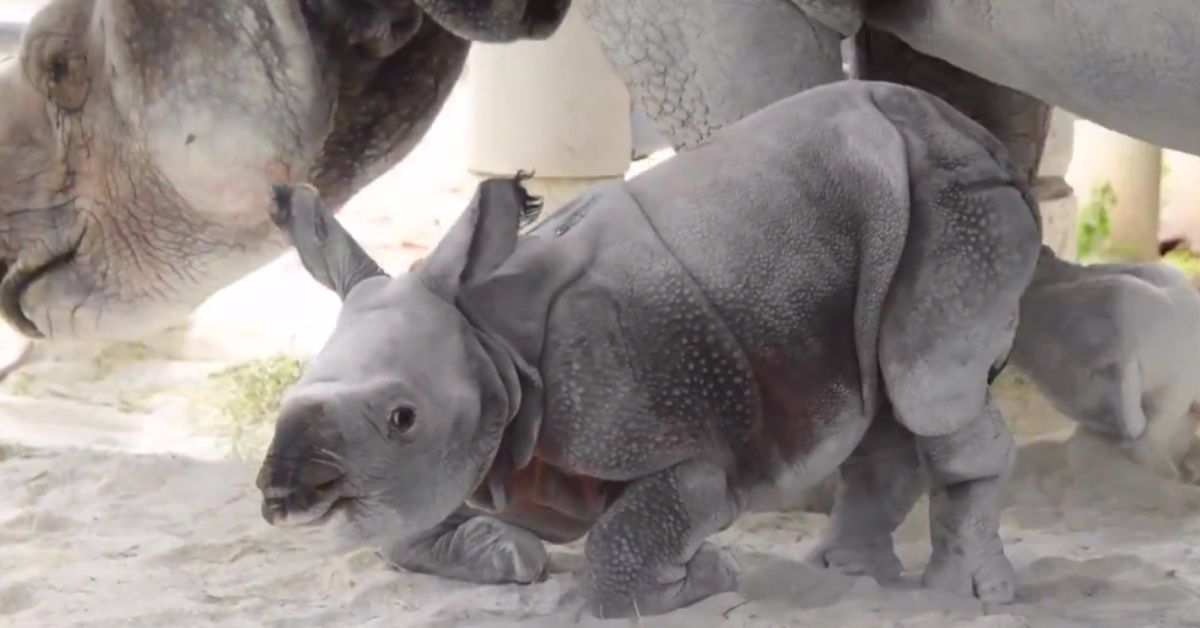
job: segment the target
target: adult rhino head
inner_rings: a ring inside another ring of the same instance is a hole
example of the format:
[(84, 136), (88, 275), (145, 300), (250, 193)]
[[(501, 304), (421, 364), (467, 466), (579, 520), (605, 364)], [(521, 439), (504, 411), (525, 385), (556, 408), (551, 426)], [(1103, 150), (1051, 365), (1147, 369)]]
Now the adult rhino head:
[(302, 178), (319, 184), (333, 208), (407, 154), (428, 128), (461, 71), (469, 44), (432, 21), (410, 0), (54, 0), (29, 23), (19, 54), (0, 64), (0, 312), (25, 336), (90, 339), (128, 338), (176, 320), (214, 292), (280, 254), (286, 245), (266, 216), (271, 184)]

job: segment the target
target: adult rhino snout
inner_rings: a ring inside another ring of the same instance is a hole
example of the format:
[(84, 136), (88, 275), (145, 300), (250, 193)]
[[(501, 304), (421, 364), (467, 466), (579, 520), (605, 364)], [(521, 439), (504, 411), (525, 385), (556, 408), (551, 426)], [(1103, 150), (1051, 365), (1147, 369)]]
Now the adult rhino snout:
[(302, 406), (285, 409), (278, 421), (274, 438), (258, 474), (256, 484), (263, 496), (262, 515), (269, 524), (283, 526), (309, 525), (323, 523), (336, 511), (350, 503), (351, 498), (344, 494), (346, 472), (342, 463), (345, 441), (335, 426), (329, 425), (318, 406)]
[(502, 43), (523, 40), (545, 40), (555, 33), (563, 21), (571, 5), (571, 0), (417, 0), (417, 4), (444, 28), (464, 39), (481, 42)]

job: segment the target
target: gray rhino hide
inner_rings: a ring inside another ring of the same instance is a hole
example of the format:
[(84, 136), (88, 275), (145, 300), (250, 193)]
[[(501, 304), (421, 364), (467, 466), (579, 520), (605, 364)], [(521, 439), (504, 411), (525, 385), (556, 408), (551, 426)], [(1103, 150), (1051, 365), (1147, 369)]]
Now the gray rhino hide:
[(1021, 301), (1021, 319), (1012, 353), (1012, 363), (1028, 376), (1059, 411), (1087, 428), (1123, 442), (1134, 459), (1173, 479), (1180, 479), (1184, 460), (1195, 447), (1197, 422), (1200, 409), (1200, 295), (1181, 272), (1159, 263), (1078, 265), (1058, 259), (1044, 247), (1035, 277)]
[[(703, 540), (748, 510), (772, 507), (846, 463), (830, 530), (815, 556), (828, 565), (887, 579), (900, 573), (890, 537), (923, 489), (918, 466), (930, 472), (934, 551), (923, 581), (931, 586), (998, 602), (1012, 598), (1012, 572), (998, 537), (999, 486), (1011, 462), (1011, 440), (987, 394), (988, 372), (1005, 358), (1015, 328), (1019, 296), (1032, 275), (1040, 240), (1033, 200), (1015, 184), (1002, 147), (979, 127), (941, 101), (915, 90), (881, 83), (847, 82), (812, 90), (773, 105), (630, 181), (597, 185), (529, 234), (517, 239), (518, 196), (487, 193), (502, 182), (486, 181), (469, 209), (415, 273), (351, 289), (334, 335), (292, 393), (279, 425), (316, 403), (325, 409), (317, 422), (344, 435), (344, 489), (358, 504), (348, 510), (352, 525), (406, 568), (487, 581), (530, 581), (545, 558), (531, 534), (559, 542), (588, 532), (583, 589), (594, 613), (601, 616), (653, 615), (737, 586), (729, 558)], [(264, 495), (287, 495), (286, 451), (303, 451), (303, 438), (279, 430), (264, 472)], [(394, 443), (383, 437), (387, 410), (398, 402), (418, 408), (415, 428), (404, 422)], [(390, 380), (398, 393), (366, 392), (352, 382)], [(472, 507), (460, 506), (469, 486), (477, 486)]]

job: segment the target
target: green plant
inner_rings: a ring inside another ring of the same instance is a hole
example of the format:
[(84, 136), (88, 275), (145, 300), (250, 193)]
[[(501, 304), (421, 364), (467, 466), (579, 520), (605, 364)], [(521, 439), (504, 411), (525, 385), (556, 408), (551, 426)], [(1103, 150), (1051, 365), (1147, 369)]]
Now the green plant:
[(31, 374), (24, 372), (17, 372), (11, 374), (4, 383), (9, 393), (15, 396), (27, 397), (32, 395), (33, 389), (34, 378)]
[(1200, 285), (1200, 257), (1190, 251), (1183, 249), (1176, 249), (1165, 254), (1162, 259), (1163, 262), (1173, 265), (1184, 273), (1195, 284)]
[(1117, 203), (1117, 197), (1110, 182), (1095, 185), (1086, 204), (1081, 208), (1078, 220), (1077, 259), (1085, 261), (1102, 255), (1108, 247), (1111, 234), (1110, 217)]
[(260, 455), (269, 442), (274, 421), (283, 395), (299, 378), (303, 369), (303, 360), (288, 356), (273, 356), (239, 364), (210, 376), (211, 381), (217, 386), (220, 394), (218, 409), (222, 421), (221, 428), (228, 440), (234, 456), (244, 458)]

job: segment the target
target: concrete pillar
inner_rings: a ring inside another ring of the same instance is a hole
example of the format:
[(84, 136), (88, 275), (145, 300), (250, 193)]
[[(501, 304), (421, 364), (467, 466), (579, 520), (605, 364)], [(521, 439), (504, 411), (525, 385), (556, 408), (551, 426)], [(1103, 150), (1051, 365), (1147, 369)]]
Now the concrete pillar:
[(1043, 226), (1043, 242), (1062, 258), (1072, 260), (1076, 259), (1077, 239), (1078, 190), (1072, 190), (1065, 180), (1073, 156), (1074, 128), (1075, 118), (1071, 113), (1056, 108), (1052, 113), (1051, 123), (1034, 189), (1039, 205)]
[(475, 44), (469, 57), (466, 77), (470, 110), (467, 132), (467, 168), (479, 176), (507, 175), (522, 169), (535, 171), (536, 177), (527, 184), (531, 191), (546, 198), (546, 215), (586, 187), (602, 179), (622, 178), (631, 163), (632, 147), (631, 101), (627, 90), (602, 53), (600, 46), (576, 3), (557, 32), (548, 40), (498, 44)]
[(1077, 191), (1082, 203), (1086, 204), (1097, 184), (1110, 183), (1115, 193), (1116, 203), (1110, 214), (1111, 235), (1109, 249), (1110, 255), (1127, 260), (1152, 260), (1158, 258), (1158, 238), (1162, 152), (1158, 147), (1115, 132), (1088, 121), (1078, 120), (1075, 126), (1075, 143), (1074, 156), (1067, 179)]
[(1200, 156), (1168, 150), (1164, 151), (1163, 162), (1162, 212), (1160, 230), (1160, 237), (1168, 238), (1183, 237), (1193, 250), (1200, 246)]

